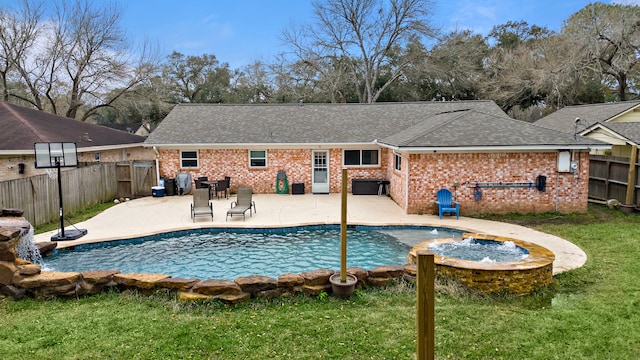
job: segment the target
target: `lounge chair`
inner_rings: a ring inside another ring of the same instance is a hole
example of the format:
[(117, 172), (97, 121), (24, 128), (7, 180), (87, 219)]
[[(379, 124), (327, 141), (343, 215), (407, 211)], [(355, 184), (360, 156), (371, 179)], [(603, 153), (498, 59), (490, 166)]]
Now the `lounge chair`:
[(459, 217), (459, 202), (453, 201), (451, 192), (447, 189), (439, 189), (436, 194), (437, 199), (436, 203), (438, 207), (439, 216), (441, 220), (444, 213), (448, 213), (452, 214), (455, 213), (457, 220)]
[(191, 218), (195, 223), (195, 217), (199, 215), (210, 215), (213, 222), (213, 207), (210, 201), (209, 196), (209, 190), (206, 188), (194, 188), (193, 191), (193, 202), (191, 205)]
[(246, 218), (246, 211), (250, 211), (250, 216), (252, 216), (252, 212), (256, 212), (255, 203), (252, 199), (252, 188), (238, 188), (237, 199), (236, 201), (231, 202), (231, 208), (227, 212), (227, 221), (229, 216), (233, 217), (235, 215), (243, 215), (243, 222)]

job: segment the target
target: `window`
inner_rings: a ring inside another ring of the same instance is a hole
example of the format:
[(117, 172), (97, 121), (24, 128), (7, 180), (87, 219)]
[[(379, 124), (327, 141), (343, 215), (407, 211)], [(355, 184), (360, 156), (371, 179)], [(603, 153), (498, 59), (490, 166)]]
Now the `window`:
[(94, 156), (94, 160), (97, 162), (100, 162), (100, 152), (95, 152)]
[(379, 165), (378, 158), (378, 150), (344, 150), (343, 161), (344, 165), (360, 166), (364, 166)]
[(249, 153), (249, 166), (252, 168), (263, 168), (267, 167), (267, 154), (266, 150), (250, 150)]
[(181, 151), (180, 155), (181, 159), (181, 167), (184, 168), (197, 168), (198, 166), (198, 152), (196, 151)]
[(400, 171), (401, 171), (401, 167), (402, 157), (400, 155), (396, 154), (395, 155), (395, 170)]

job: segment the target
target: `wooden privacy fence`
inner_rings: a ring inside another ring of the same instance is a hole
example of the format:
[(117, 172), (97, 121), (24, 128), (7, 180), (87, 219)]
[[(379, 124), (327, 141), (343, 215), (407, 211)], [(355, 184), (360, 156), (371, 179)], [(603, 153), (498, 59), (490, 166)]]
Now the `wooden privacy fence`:
[(640, 207), (640, 164), (636, 162), (634, 165), (635, 169), (632, 173), (631, 184), (629, 184), (630, 164), (630, 159), (614, 158), (591, 155), (590, 160), (589, 183), (589, 198), (600, 201), (605, 201), (609, 199), (615, 199), (622, 203), (626, 203), (627, 192), (631, 190), (631, 200), (630, 204), (634, 204)]
[[(78, 168), (62, 169), (62, 187), (63, 203), (65, 215), (97, 204), (111, 201), (115, 198), (120, 197), (146, 196), (151, 194), (151, 187), (155, 182), (155, 168), (153, 162), (137, 161), (128, 163), (100, 163)], [(59, 196), (57, 179), (46, 174), (25, 178), (0, 182), (0, 206), (4, 208), (15, 208), (24, 210), (24, 217), (34, 226), (54, 221), (59, 219)], [(132, 171), (126, 177), (133, 184), (124, 193), (119, 192), (119, 184), (117, 171), (125, 166)], [(57, 174), (57, 169), (50, 169), (51, 174)]]

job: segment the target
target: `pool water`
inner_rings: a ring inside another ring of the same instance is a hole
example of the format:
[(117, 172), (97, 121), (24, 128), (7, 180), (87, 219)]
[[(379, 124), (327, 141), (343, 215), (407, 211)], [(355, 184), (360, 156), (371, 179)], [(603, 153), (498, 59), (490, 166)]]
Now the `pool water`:
[[(288, 231), (273, 232), (269, 231), (237, 232), (227, 229), (189, 232), (173, 236), (165, 233), (162, 238), (127, 242), (116, 244), (102, 243), (98, 246), (77, 247), (73, 250), (58, 249), (53, 256), (44, 259), (45, 269), (57, 271), (119, 270), (123, 273), (161, 273), (186, 278), (233, 280), (238, 277), (257, 274), (275, 277), (285, 273), (297, 273), (326, 268), (338, 271), (340, 267), (340, 231), (337, 227), (326, 229), (303, 229), (295, 228)], [(369, 269), (383, 265), (404, 265), (410, 247), (393, 236), (374, 230), (349, 229), (347, 233), (348, 245), (347, 265)]]
[(526, 249), (516, 246), (514, 242), (510, 241), (501, 242), (489, 240), (483, 240), (475, 239), (470, 237), (461, 241), (447, 242), (435, 242), (429, 245), (429, 249), (439, 255), (464, 260), (483, 262), (506, 262), (520, 260), (527, 258), (530, 255)]

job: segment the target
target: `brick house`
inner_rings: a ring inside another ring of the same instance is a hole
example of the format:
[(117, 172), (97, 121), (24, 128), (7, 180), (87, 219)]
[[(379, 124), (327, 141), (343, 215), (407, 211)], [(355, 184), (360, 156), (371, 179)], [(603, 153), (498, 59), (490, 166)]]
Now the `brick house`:
[(0, 181), (24, 178), (45, 173), (46, 169), (36, 169), (34, 165), (34, 143), (41, 142), (76, 142), (78, 158), (79, 163), (87, 164), (99, 162), (114, 162), (136, 160), (154, 160), (155, 156), (151, 149), (143, 147), (145, 137), (44, 112), (12, 104), (5, 101), (0, 101), (0, 158)]
[[(176, 106), (145, 141), (145, 146), (152, 147), (158, 156), (159, 172), (162, 177), (173, 178), (179, 173), (190, 173), (192, 177), (207, 176), (210, 180), (231, 176), (231, 191), (240, 186), (251, 186), (256, 193), (274, 193), (281, 189), (277, 173), (283, 171), (289, 184), (304, 184), (305, 193), (340, 193), (341, 168), (349, 168), (349, 192), (364, 179), (389, 181), (389, 196), (409, 214), (433, 213), (436, 190), (449, 187), (460, 202), (462, 214), (520, 212), (571, 211), (587, 211), (589, 153), (590, 149), (605, 149), (611, 146), (598, 141), (543, 128), (509, 118), (493, 101), (461, 101), (454, 102), (379, 103), (375, 104), (279, 104), (245, 105), (190, 104)], [(538, 190), (536, 185), (546, 179), (543, 191)]]

